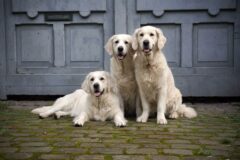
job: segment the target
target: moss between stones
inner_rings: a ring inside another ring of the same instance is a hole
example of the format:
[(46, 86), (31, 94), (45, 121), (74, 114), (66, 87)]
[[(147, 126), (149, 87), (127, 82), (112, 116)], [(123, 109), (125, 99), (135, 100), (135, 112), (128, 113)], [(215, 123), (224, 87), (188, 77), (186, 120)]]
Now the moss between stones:
[(210, 156), (211, 155), (211, 151), (206, 149), (207, 148), (199, 148), (201, 149), (194, 150), (193, 153), (194, 155), (203, 156)]
[(148, 155), (147, 154), (144, 158), (146, 159), (144, 160), (151, 160), (151, 157)]
[(105, 155), (104, 158), (104, 160), (113, 160), (112, 156), (110, 155)]
[(127, 143), (132, 143), (133, 142), (133, 138), (129, 138), (128, 140), (127, 138)]

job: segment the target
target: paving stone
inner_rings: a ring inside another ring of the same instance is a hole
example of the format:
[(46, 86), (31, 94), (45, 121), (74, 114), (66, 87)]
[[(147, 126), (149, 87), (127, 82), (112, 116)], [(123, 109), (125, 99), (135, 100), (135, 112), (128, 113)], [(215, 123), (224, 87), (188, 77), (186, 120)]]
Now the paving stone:
[(127, 142), (127, 139), (106, 139), (103, 138), (100, 140), (104, 143), (123, 143)]
[(119, 148), (91, 148), (90, 151), (91, 153), (96, 154), (114, 154), (112, 155), (117, 154), (123, 154), (123, 149)]
[(76, 142), (57, 142), (53, 144), (53, 146), (62, 147), (72, 147), (76, 145)]
[(114, 143), (116, 144), (106, 144), (108, 148), (109, 147), (112, 148), (110, 147), (119, 148), (137, 148), (141, 145), (139, 144), (124, 144), (122, 143), (118, 144)]
[(101, 143), (81, 143), (81, 147), (85, 147), (83, 148), (88, 147), (88, 148), (91, 147), (105, 147), (105, 144)]
[(229, 156), (229, 152), (228, 151), (216, 150), (210, 150), (211, 155), (218, 156), (225, 156), (225, 157)]
[(48, 146), (48, 144), (44, 142), (29, 142), (25, 143), (21, 143), (20, 146)]
[(17, 148), (11, 147), (1, 147), (0, 149), (0, 153), (13, 153), (17, 151)]
[(183, 157), (183, 160), (218, 160), (222, 158), (218, 157), (206, 156), (193, 156), (191, 157)]
[(152, 154), (158, 154), (157, 150), (153, 148), (140, 148), (138, 149), (132, 148), (128, 149), (126, 151), (127, 154), (147, 154), (145, 155)]
[(186, 144), (172, 144), (171, 146), (172, 148), (181, 149), (198, 149), (202, 147), (200, 145)]
[(40, 156), (39, 159), (44, 160), (66, 160), (70, 158), (68, 155), (53, 154), (44, 154)]
[(61, 153), (75, 153), (82, 154), (86, 152), (88, 150), (81, 148), (60, 148), (57, 150)]
[(156, 156), (151, 156), (151, 159), (154, 160), (179, 160), (179, 158), (175, 156), (171, 156), (159, 155), (154, 155)]
[(32, 154), (30, 153), (12, 153), (4, 155), (5, 158), (13, 160), (11, 159), (17, 159), (21, 160), (24, 159), (22, 160), (27, 159), (32, 157)]
[(173, 144), (177, 143), (176, 144), (182, 143), (180, 144), (187, 144), (192, 143), (188, 140), (166, 140), (163, 142)]
[(80, 155), (82, 156), (78, 156), (73, 160), (104, 160), (104, 156), (102, 155)]
[(163, 144), (159, 143), (157, 144), (144, 144), (143, 146), (146, 148), (162, 148), (160, 149), (166, 148), (170, 148), (170, 145), (168, 144)]
[(41, 141), (44, 139), (37, 137), (18, 137), (20, 138), (16, 138), (15, 141), (25, 141), (29, 142), (36, 141)]
[(218, 141), (206, 140), (199, 140), (200, 145), (201, 144), (214, 145), (218, 145), (220, 143)]
[(220, 150), (227, 151), (232, 151), (235, 149), (231, 146), (233, 145), (206, 145), (205, 148), (210, 149), (219, 150), (222, 151)]
[(192, 151), (191, 150), (179, 149), (163, 149), (163, 152), (166, 154), (170, 154), (185, 155), (193, 155)]
[(8, 142), (12, 139), (14, 138), (10, 137), (0, 137), (0, 142)]
[(136, 143), (145, 143), (143, 144), (150, 143), (159, 143), (160, 141), (161, 140), (150, 138), (137, 138), (139, 139), (135, 139), (131, 142)]
[(11, 145), (11, 143), (7, 142), (1, 142), (0, 145), (0, 147), (7, 147)]
[(160, 140), (163, 139), (175, 139), (175, 136), (169, 135), (151, 135), (151, 134), (147, 137), (151, 138), (155, 138)]
[(22, 147), (20, 150), (20, 152), (32, 153), (30, 152), (35, 153), (37, 152), (42, 153), (47, 153), (51, 151), (52, 149), (52, 147)]
[(103, 141), (99, 138), (72, 138), (71, 141), (82, 142), (80, 143), (87, 142), (101, 142)]
[(113, 159), (114, 160), (145, 160), (145, 157), (144, 156), (130, 155), (117, 155), (112, 157)]
[(12, 136), (21, 137), (26, 137), (30, 135), (27, 133), (11, 133)]

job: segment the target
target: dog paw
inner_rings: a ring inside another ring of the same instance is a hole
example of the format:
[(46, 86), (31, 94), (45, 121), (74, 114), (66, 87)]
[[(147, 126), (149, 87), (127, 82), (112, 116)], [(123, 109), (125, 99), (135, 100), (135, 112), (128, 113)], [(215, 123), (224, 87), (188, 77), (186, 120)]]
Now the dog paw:
[(173, 119), (177, 119), (178, 117), (178, 113), (176, 112), (174, 112), (170, 114), (169, 117), (169, 118)]
[(137, 118), (137, 122), (146, 123), (148, 118), (146, 116), (142, 115), (141, 116)]
[(48, 117), (48, 114), (44, 113), (40, 113), (39, 116), (40, 119), (43, 119)]
[(116, 121), (115, 122), (115, 126), (120, 127), (125, 127), (127, 123), (127, 120), (123, 119)]
[(77, 127), (83, 127), (83, 126), (85, 122), (83, 120), (79, 119), (75, 120), (74, 121), (74, 126)]
[(157, 124), (167, 124), (167, 121), (165, 117), (160, 117), (162, 118), (157, 118)]
[(83, 127), (83, 125), (78, 124), (74, 124), (75, 127)]

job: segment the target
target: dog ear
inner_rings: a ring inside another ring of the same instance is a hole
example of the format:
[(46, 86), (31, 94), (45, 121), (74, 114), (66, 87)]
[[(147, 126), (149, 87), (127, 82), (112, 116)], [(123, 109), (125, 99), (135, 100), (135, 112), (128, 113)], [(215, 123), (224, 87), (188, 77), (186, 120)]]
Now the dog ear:
[(161, 50), (164, 46), (166, 42), (166, 40), (167, 40), (162, 31), (158, 28), (156, 28), (156, 30), (158, 37), (158, 43), (157, 41), (158, 45), (158, 49)]
[(132, 37), (132, 49), (136, 51), (138, 48), (138, 40), (137, 36), (138, 38), (138, 33), (140, 29), (139, 27), (138, 29), (136, 29)]
[(105, 72), (107, 79), (107, 92), (111, 92), (115, 94), (118, 94), (118, 88), (116, 80), (113, 76), (109, 75), (111, 74), (107, 72)]
[(106, 42), (104, 49), (105, 47), (105, 50), (109, 53), (110, 57), (113, 53), (113, 43), (112, 42), (115, 36), (112, 36), (112, 37), (108, 39), (107, 44)]
[(135, 54), (134, 50), (132, 46), (133, 42), (133, 37), (131, 36), (130, 35), (128, 39), (129, 41), (129, 47), (131, 55), (134, 55)]
[(90, 72), (85, 78), (85, 79), (82, 84), (81, 87), (85, 92), (90, 93), (90, 89), (89, 82)]

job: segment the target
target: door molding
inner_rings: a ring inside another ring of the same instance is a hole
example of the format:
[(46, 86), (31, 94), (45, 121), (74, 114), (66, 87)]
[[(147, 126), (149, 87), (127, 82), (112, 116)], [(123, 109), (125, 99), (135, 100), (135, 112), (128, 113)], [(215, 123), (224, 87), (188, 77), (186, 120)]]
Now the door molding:
[(0, 54), (0, 99), (6, 99), (5, 85), (6, 79), (6, 48), (5, 35), (6, 37), (5, 30), (5, 13), (4, 0), (0, 0), (0, 29), (0, 33), (2, 33), (2, 35), (0, 39), (0, 49), (1, 47)]

